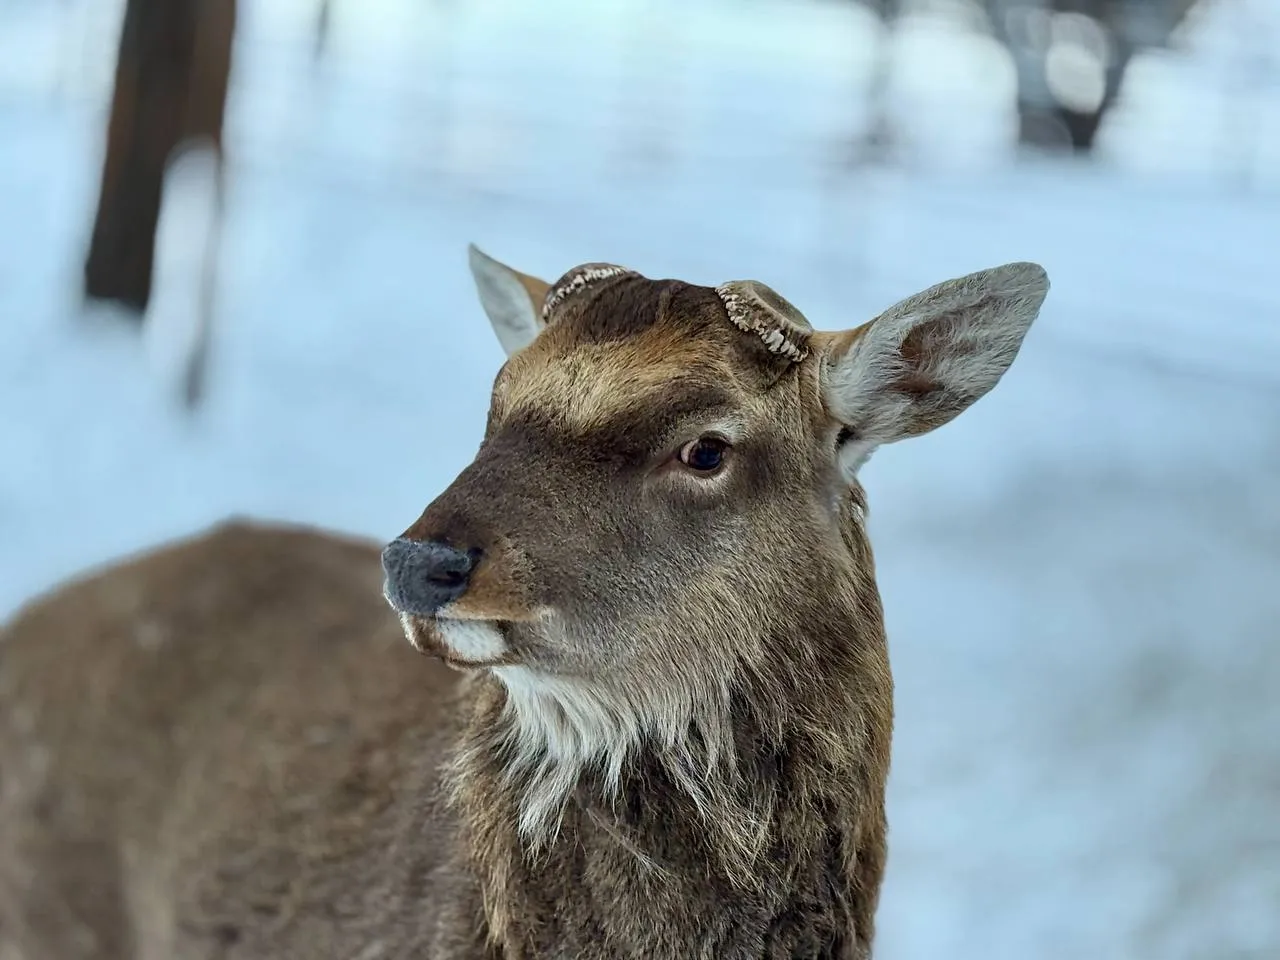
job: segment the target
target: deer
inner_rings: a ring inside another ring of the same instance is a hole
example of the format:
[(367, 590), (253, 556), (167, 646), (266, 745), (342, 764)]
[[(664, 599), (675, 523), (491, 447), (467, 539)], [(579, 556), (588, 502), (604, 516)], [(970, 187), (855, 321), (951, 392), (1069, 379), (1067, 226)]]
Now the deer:
[(238, 517), (79, 576), (22, 606), (0, 635), (0, 954), (7, 960), (417, 958), (456, 960), (718, 960), (870, 958), (888, 846), (885, 797), (893, 724), (893, 683), (859, 470), (877, 448), (943, 426), (991, 390), (1013, 362), (1050, 288), (1044, 268), (1020, 261), (938, 283), (854, 328), (823, 333), (763, 281), (708, 285), (653, 279), (613, 263), (582, 263), (551, 284), (469, 248), (479, 300), (505, 352), (476, 456), (398, 537), (384, 543), (322, 529)]

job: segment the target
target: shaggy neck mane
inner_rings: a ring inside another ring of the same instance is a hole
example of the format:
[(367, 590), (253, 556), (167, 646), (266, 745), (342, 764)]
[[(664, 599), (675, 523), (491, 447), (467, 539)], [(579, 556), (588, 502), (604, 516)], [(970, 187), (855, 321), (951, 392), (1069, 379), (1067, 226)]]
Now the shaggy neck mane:
[(524, 667), (504, 667), (474, 680), (471, 718), (450, 771), (454, 799), (484, 894), (491, 935), (501, 942), (519, 901), (551, 860), (579, 857), (583, 845), (605, 842), (625, 852), (650, 879), (697, 868), (739, 896), (791, 890), (805, 898), (803, 876), (838, 874), (823, 882), (865, 891), (865, 902), (847, 904), (847, 925), (868, 936), (883, 857), (883, 800), (892, 712), (880, 608), (861, 520), (861, 498), (854, 496), (845, 511), (845, 544), (854, 554), (855, 580), (843, 593), (845, 602), (817, 601), (822, 617), (810, 615), (792, 625), (787, 634), (762, 636), (763, 661), (741, 668), (712, 690), (597, 689), (578, 681), (537, 674)]
[(707, 810), (706, 782), (731, 769), (735, 759), (732, 749), (731, 698), (727, 688), (703, 691), (701, 698), (688, 692), (665, 691), (660, 696), (635, 688), (598, 690), (584, 684), (533, 673), (519, 666), (496, 670), (506, 690), (506, 702), (491, 745), (502, 758), (505, 778), (520, 793), (519, 831), (535, 853), (557, 837), (565, 805), (577, 786), (588, 778), (596, 784), (601, 801), (617, 802), (625, 776), (639, 756), (647, 754), (660, 764), (701, 813)]

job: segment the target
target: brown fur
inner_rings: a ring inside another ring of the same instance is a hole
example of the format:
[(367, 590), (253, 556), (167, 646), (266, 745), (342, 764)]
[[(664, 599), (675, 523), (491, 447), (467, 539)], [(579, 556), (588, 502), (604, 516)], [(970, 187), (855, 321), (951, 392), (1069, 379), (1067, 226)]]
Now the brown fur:
[[(844, 471), (837, 448), (852, 427), (833, 418), (823, 392), (860, 337), (814, 338), (815, 356), (796, 363), (729, 320), (716, 290), (627, 274), (580, 283), (560, 301), (553, 286), (525, 277), (490, 298), (524, 289), (536, 340), (514, 353), (497, 380), (484, 441), (475, 460), (405, 534), (412, 539), (443, 541), (481, 557), (465, 594), (437, 615), (393, 615), (380, 598), (377, 553), (371, 545), (315, 532), (234, 523), (64, 587), (26, 609), (0, 639), (0, 938), (23, 960), (94, 958), (446, 958), (450, 960), (867, 958), (887, 848), (884, 800), (892, 722), (892, 685), (860, 485)], [(724, 470), (712, 479), (690, 475), (673, 454), (710, 428), (733, 434)], [(504, 648), (489, 660), (458, 647), (474, 628)], [(413, 654), (401, 626), (418, 647), (459, 667), (458, 674)], [(506, 311), (506, 335), (520, 335), (519, 311)], [(919, 336), (904, 351), (935, 349)]]
[(380, 595), (381, 572), (375, 545), (302, 530), (230, 522), (202, 536), (111, 568), (28, 605), (0, 637), (0, 938), (23, 960), (73, 960), (77, 958), (354, 957), (371, 942), (394, 944), (385, 957), (429, 942), (438, 919), (436, 907), (406, 900), (417, 864), (428, 868), (413, 883), (428, 884), (443, 865), (452, 836), (431, 819), (434, 770), (450, 738), (457, 675), (412, 653)]

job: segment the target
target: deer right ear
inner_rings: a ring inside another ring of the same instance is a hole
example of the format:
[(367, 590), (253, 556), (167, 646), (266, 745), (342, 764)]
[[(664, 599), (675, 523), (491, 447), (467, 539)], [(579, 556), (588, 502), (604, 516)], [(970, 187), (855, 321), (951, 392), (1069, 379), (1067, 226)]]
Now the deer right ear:
[(830, 414), (843, 426), (839, 461), (850, 478), (877, 446), (929, 431), (949, 421), (992, 389), (1011, 365), (1049, 290), (1047, 274), (1038, 264), (1019, 261), (938, 284), (903, 301), (860, 328), (820, 338), (823, 401)]
[(541, 309), (550, 285), (539, 279), (522, 273), (490, 257), (473, 245), (468, 246), (469, 264), (481, 303), (506, 354), (510, 356), (531, 343), (544, 326)]

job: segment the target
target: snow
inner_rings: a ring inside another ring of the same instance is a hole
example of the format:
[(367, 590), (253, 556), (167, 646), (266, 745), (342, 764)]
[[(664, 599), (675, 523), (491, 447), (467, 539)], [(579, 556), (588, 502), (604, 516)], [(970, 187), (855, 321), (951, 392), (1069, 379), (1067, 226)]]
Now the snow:
[[(312, 2), (244, 2), (228, 134), (232, 154), (220, 255), (211, 377), (204, 407), (185, 415), (170, 375), (165, 321), (144, 336), (107, 308), (83, 309), (76, 292), (94, 194), (119, 5), (116, 0), (0, 1), (0, 616), (69, 575), (234, 513), (299, 520), (386, 538), (400, 532), (473, 455), (501, 352), (480, 311), (465, 265), (468, 240), (521, 269), (554, 277), (574, 263), (601, 259), (705, 283), (755, 276), (780, 290), (822, 328), (851, 326), (936, 280), (1017, 258), (1046, 264), (1054, 290), (1016, 365), (993, 394), (939, 433), (878, 452), (865, 470), (899, 692), (891, 802), (891, 866), (880, 913), (880, 960), (1116, 957), (1226, 960), (1280, 956), (1280, 286), (1280, 79), (1261, 51), (1280, 49), (1280, 14), (1268, 0), (1224, 2), (1195, 15), (1176, 52), (1146, 55), (1092, 167), (1009, 155), (1011, 69), (990, 43), (918, 17), (896, 41), (900, 59), (891, 94), (903, 150), (895, 167), (853, 169), (841, 163), (858, 123), (874, 24), (850, 4), (652, 0), (611, 4), (339, 0), (327, 57), (311, 61)], [(1244, 106), (1225, 109), (1248, 67)]]

